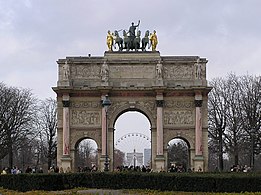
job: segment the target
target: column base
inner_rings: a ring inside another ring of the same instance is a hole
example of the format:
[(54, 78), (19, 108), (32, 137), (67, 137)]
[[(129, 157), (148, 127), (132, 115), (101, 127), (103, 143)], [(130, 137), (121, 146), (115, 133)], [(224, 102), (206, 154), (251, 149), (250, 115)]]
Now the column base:
[(153, 171), (158, 172), (162, 172), (166, 171), (165, 168), (165, 160), (164, 155), (157, 155), (155, 159), (155, 170)]
[[(72, 172), (72, 163), (71, 165), (72, 161), (72, 159), (69, 155), (65, 155), (61, 157), (61, 165), (63, 172), (67, 173), (68, 172)], [(60, 169), (61, 171), (61, 168)]]
[(199, 172), (203, 172), (204, 170), (204, 159), (202, 155), (196, 155), (194, 159), (193, 158), (194, 164), (193, 162), (194, 166), (194, 171)]
[[(105, 169), (106, 156), (104, 155), (103, 154), (100, 158), (100, 165), (99, 170), (104, 171)], [(112, 171), (111, 162), (110, 164), (110, 160), (108, 157), (108, 167), (109, 171)]]

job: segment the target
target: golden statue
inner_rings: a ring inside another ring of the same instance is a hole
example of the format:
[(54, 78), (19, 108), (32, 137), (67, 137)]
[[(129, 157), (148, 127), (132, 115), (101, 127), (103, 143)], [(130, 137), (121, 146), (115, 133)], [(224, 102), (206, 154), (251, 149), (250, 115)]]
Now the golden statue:
[(152, 51), (156, 51), (156, 47), (158, 43), (156, 32), (155, 29), (151, 35), (150, 34), (150, 39), (152, 47)]
[(112, 51), (113, 41), (113, 36), (111, 32), (109, 30), (107, 36), (107, 41), (108, 51)]

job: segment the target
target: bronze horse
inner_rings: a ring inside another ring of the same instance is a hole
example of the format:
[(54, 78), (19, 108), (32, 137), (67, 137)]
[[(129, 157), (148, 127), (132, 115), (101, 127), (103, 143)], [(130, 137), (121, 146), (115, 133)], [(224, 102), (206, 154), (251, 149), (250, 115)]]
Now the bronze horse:
[(141, 32), (140, 29), (137, 33), (137, 35), (133, 41), (133, 44), (135, 51), (139, 51), (137, 50), (140, 49), (140, 38)]
[[(119, 36), (118, 31), (115, 30), (114, 32), (115, 36), (115, 44), (119, 45), (118, 46), (118, 51), (122, 51), (123, 49), (123, 39)], [(116, 49), (116, 46), (113, 47)]]
[(144, 39), (143, 37), (142, 40), (142, 49), (141, 47), (142, 51), (146, 51), (146, 47), (148, 44), (148, 48), (150, 48), (149, 43), (149, 31), (148, 29), (145, 33)]

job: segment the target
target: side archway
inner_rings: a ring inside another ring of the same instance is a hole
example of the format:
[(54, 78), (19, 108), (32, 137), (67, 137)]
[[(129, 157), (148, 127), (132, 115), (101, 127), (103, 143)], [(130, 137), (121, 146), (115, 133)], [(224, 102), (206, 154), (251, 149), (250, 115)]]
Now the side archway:
[(171, 172), (182, 172), (191, 171), (190, 164), (190, 146), (189, 142), (185, 139), (181, 137), (177, 137), (173, 139), (171, 139), (168, 143), (168, 149), (167, 156), (168, 170)]
[(75, 158), (74, 159), (74, 166), (75, 172), (84, 172), (97, 171), (98, 167), (98, 155), (99, 157), (98, 150), (98, 146), (95, 140), (92, 139), (87, 137), (88, 138), (82, 138), (78, 140), (75, 144), (74, 151)]

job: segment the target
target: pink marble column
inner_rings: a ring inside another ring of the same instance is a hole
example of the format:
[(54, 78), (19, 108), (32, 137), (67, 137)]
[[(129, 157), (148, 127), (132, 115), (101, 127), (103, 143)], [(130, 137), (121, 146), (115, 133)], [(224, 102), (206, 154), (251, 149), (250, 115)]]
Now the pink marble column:
[[(107, 138), (106, 133), (107, 135), (106, 126), (106, 116), (105, 107), (102, 107), (102, 151), (101, 153), (104, 157), (106, 154), (106, 136)], [(101, 98), (104, 99), (104, 97)]]
[(157, 108), (157, 155), (163, 155), (163, 107), (164, 101), (162, 100), (156, 100)]
[(203, 151), (202, 140), (202, 113), (201, 109), (202, 105), (202, 100), (195, 100), (196, 117), (195, 126), (195, 154), (196, 156), (204, 154), (201, 152)]
[(63, 107), (63, 155), (70, 155), (70, 133), (69, 116), (69, 106), (70, 104), (69, 99), (69, 95), (67, 94), (68, 95), (63, 95), (63, 101), (62, 99)]

